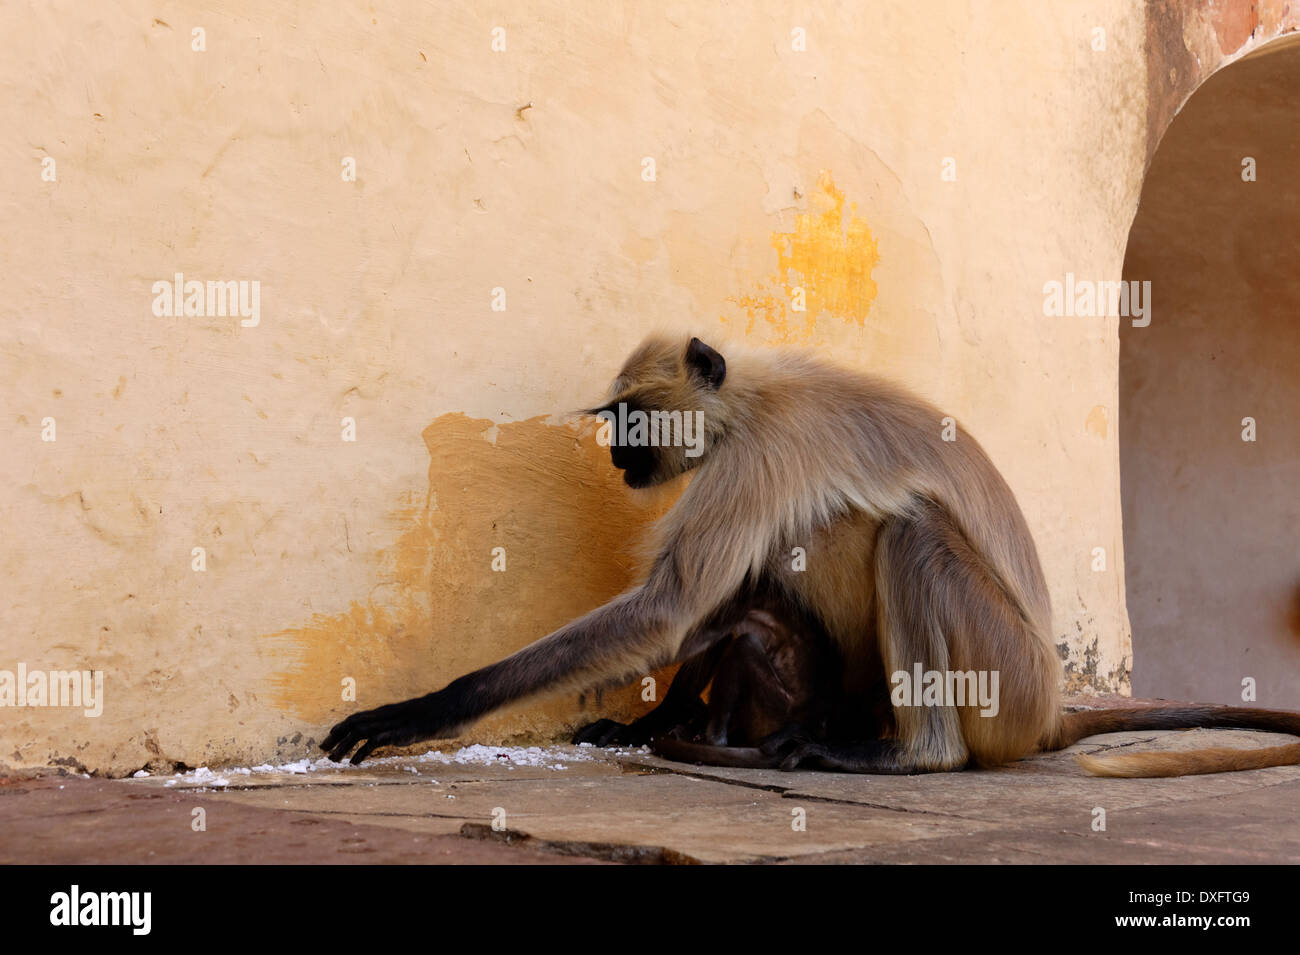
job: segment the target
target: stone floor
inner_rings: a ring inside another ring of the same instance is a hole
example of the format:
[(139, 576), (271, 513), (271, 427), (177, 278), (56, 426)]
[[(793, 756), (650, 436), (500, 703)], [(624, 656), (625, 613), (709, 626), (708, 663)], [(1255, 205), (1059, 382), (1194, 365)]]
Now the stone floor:
[[(358, 768), (313, 763), (117, 780), (68, 775), (0, 777), (0, 863), (162, 863), (167, 862), (440, 863), (1289, 863), (1300, 861), (1300, 767), (1155, 780), (1103, 779), (1087, 776), (1071, 755), (1121, 747), (1135, 750), (1274, 745), (1292, 738), (1246, 732), (1199, 731), (1101, 735), (1063, 752), (1043, 755), (997, 770), (910, 777), (866, 777), (824, 773), (733, 770), (671, 764), (640, 752), (552, 746), (543, 751), (477, 747), (458, 762), (440, 754), (382, 759)], [(1093, 829), (1104, 809), (1104, 832)]]

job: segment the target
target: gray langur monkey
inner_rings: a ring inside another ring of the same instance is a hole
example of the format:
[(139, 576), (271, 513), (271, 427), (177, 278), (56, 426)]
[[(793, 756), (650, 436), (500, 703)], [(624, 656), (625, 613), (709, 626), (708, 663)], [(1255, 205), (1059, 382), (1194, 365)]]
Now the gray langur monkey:
[[(1048, 590), (1030, 531), (1012, 492), (977, 442), (963, 431), (945, 442), (940, 411), (896, 385), (792, 351), (743, 351), (726, 358), (697, 338), (651, 337), (631, 353), (599, 412), (702, 412), (702, 447), (628, 442), (611, 443), (611, 459), (633, 489), (662, 484), (693, 472), (684, 492), (655, 529), (653, 557), (645, 582), (496, 663), (461, 677), (434, 693), (351, 715), (333, 727), (321, 745), (332, 758), (362, 762), (375, 748), (453, 736), (493, 709), (543, 692), (622, 683), (676, 660), (707, 682), (717, 666), (719, 645), (754, 608), (778, 607), (777, 619), (806, 620), (827, 636), (837, 655), (836, 692), (869, 712), (872, 694), (897, 671), (997, 672), (1000, 683), (996, 716), (973, 705), (895, 706), (887, 732), (867, 719), (857, 733), (841, 724), (832, 738), (797, 725), (776, 731), (756, 747), (770, 764), (869, 773), (918, 773), (1000, 765), (1043, 749), (1058, 749), (1092, 733), (1205, 726), (1264, 729), (1300, 735), (1300, 714), (1239, 707), (1176, 706), (1063, 714), (1059, 694), (1062, 666), (1052, 646)], [(1299, 743), (1256, 750), (1214, 750), (1080, 758), (1089, 771), (1106, 775), (1177, 775), (1300, 763)], [(808, 570), (792, 570), (792, 550), (805, 549)]]

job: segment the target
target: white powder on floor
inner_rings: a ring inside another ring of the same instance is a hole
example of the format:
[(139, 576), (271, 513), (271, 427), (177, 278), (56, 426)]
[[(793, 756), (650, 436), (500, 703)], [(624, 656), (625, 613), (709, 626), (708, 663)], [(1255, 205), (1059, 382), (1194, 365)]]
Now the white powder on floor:
[[(257, 766), (226, 768), (217, 773), (207, 767), (176, 774), (165, 782), (167, 786), (184, 785), (189, 786), (222, 787), (230, 785), (229, 777), (276, 773), (289, 774), (305, 774), (327, 771), (343, 771), (381, 766), (394, 766), (418, 775), (419, 769), (410, 764), (467, 765), (502, 765), (511, 769), (521, 766), (544, 768), (559, 771), (566, 770), (571, 763), (596, 761), (599, 751), (590, 744), (582, 744), (576, 748), (492, 746), (477, 744), (449, 753), (434, 750), (417, 757), (388, 757), (371, 759), (358, 768), (346, 762), (334, 763), (324, 756), (313, 760), (306, 758), (276, 766), (265, 763)], [(614, 755), (646, 755), (649, 751), (647, 747), (626, 749), (613, 749), (604, 751)], [(148, 776), (147, 772), (139, 771), (134, 776)]]

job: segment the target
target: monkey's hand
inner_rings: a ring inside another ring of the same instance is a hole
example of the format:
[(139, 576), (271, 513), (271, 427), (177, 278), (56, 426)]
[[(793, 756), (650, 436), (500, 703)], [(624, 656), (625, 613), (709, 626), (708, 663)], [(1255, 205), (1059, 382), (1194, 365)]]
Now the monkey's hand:
[(357, 744), (361, 744), (349, 762), (354, 765), (361, 763), (373, 750), (381, 746), (401, 746), (425, 740), (448, 736), (459, 720), (454, 717), (443, 693), (439, 691), (425, 696), (353, 714), (335, 725), (320, 746), (327, 751), (330, 759), (338, 763)]

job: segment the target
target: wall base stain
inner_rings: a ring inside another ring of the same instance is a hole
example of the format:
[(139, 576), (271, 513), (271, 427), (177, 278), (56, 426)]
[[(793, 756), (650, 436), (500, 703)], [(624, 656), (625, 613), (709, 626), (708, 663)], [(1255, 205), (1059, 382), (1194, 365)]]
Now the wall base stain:
[[(664, 495), (639, 496), (624, 486), (588, 423), (552, 425), (543, 417), (502, 424), (454, 413), (439, 417), (422, 432), (430, 457), (428, 490), (401, 501), (391, 514), (398, 533), (392, 546), (374, 555), (378, 583), (368, 596), (356, 598), (341, 612), (316, 614), (305, 622), (263, 637), (277, 665), (268, 682), (271, 704), (308, 724), (328, 724), (350, 712), (433, 691), (458, 676), (508, 655), (633, 585), (640, 560), (632, 544), (671, 503)], [(626, 717), (649, 709), (636, 686), (602, 694), (600, 714), (590, 707), (584, 715), (576, 698), (543, 700), (484, 721), (474, 731), (475, 739), (554, 736), (599, 715)], [(344, 678), (356, 679), (357, 702), (342, 700)], [(493, 571), (493, 549), (504, 548), (505, 571)], [(666, 686), (666, 670), (659, 675), (660, 699)]]

